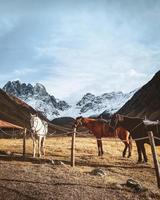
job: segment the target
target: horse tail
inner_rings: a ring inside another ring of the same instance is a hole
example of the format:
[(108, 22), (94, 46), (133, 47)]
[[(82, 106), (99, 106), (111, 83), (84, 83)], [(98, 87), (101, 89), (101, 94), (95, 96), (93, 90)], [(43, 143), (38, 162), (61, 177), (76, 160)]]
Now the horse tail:
[(132, 137), (129, 131), (129, 141), (132, 142)]

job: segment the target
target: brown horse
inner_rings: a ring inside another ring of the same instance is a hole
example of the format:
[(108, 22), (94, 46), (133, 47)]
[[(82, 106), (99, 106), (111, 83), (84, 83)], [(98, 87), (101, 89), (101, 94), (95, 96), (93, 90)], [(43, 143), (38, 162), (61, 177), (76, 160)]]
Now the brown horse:
[(103, 151), (102, 141), (101, 138), (104, 137), (117, 137), (121, 139), (125, 145), (125, 147), (123, 153), (123, 157), (125, 157), (127, 149), (128, 147), (129, 151), (128, 156), (129, 158), (131, 156), (132, 144), (132, 140), (128, 131), (123, 128), (117, 128), (114, 132), (114, 130), (109, 124), (106, 120), (102, 119), (96, 119), (80, 117), (77, 117), (74, 124), (74, 128), (78, 128), (78, 126), (83, 126), (87, 128), (93, 134), (94, 134), (97, 139), (98, 155), (98, 156), (102, 156), (104, 152)]

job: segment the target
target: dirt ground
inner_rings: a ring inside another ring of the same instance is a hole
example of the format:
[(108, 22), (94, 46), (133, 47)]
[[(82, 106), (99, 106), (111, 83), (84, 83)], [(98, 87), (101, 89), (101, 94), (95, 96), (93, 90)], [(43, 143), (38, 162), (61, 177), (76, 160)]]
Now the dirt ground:
[[(132, 158), (122, 158), (122, 152), (124, 145), (117, 139), (110, 140), (106, 139), (103, 141), (105, 153), (103, 157), (97, 157), (97, 147), (95, 138), (89, 137), (76, 137), (76, 165), (73, 169), (70, 165), (70, 161), (71, 137), (55, 137), (53, 138), (47, 138), (46, 143), (46, 158), (49, 160), (39, 159), (31, 160), (32, 146), (32, 142), (29, 138), (27, 141), (27, 155), (25, 160), (21, 159), (20, 156), (22, 152), (22, 139), (0, 139), (0, 151), (11, 155), (10, 157), (6, 156), (0, 156), (0, 199), (9, 200), (16, 199), (14, 200), (33, 199), (43, 200), (47, 199), (60, 200), (108, 200), (130, 200), (134, 199), (139, 200), (149, 200), (153, 199), (157, 200), (160, 199), (160, 189), (157, 188), (156, 178), (151, 155), (150, 146), (146, 145), (149, 160), (148, 164), (136, 164), (137, 156), (135, 144), (133, 146)], [(136, 180), (139, 184), (145, 188), (143, 191), (137, 191), (133, 188), (127, 187), (125, 184), (129, 178)], [(92, 175), (91, 171), (98, 168), (102, 169), (106, 174), (102, 176)], [(160, 160), (160, 148), (157, 148), (158, 155)]]

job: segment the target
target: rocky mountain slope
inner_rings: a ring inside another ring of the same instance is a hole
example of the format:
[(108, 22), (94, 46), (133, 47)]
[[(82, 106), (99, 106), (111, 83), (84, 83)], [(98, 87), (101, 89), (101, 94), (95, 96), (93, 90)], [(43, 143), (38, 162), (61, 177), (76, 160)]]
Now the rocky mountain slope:
[[(30, 126), (30, 113), (36, 113), (36, 112), (32, 107), (28, 105), (24, 102), (17, 98), (13, 96), (11, 96), (7, 94), (2, 90), (0, 88), (0, 119), (3, 120), (13, 123), (20, 126), (29, 128)], [(46, 118), (39, 113), (39, 116), (44, 119), (47, 120)]]
[[(34, 114), (37, 113), (37, 111), (23, 101), (18, 98), (14, 96), (9, 95), (4, 91), (1, 88), (0, 91), (0, 120), (4, 120), (11, 123), (27, 128), (29, 131), (30, 129), (30, 113)], [(38, 115), (40, 118), (48, 122), (49, 126), (49, 133), (51, 134), (56, 132), (57, 133), (61, 133), (67, 131), (66, 128), (58, 125), (55, 125), (49, 122), (47, 118), (44, 116), (43, 116), (41, 112), (38, 112)]]
[(30, 84), (20, 83), (20, 81), (10, 81), (6, 83), (6, 84), (3, 88), (4, 91), (21, 99), (31, 106), (35, 109), (42, 112), (49, 120), (53, 120), (54, 118), (61, 117), (77, 117), (78, 115), (89, 116), (98, 115), (104, 111), (104, 110), (109, 113), (113, 113), (115, 112), (120, 108), (132, 97), (135, 92), (135, 91), (128, 93), (117, 92), (105, 93), (99, 96), (95, 96), (94, 94), (88, 93), (83, 96), (78, 102), (75, 102), (71, 104), (61, 100), (56, 99), (53, 95), (50, 95), (42, 84), (38, 83), (34, 86)]
[(130, 116), (133, 116), (146, 117), (151, 120), (160, 120), (160, 71), (158, 71), (153, 78), (138, 91), (134, 94), (132, 98), (117, 112), (123, 114)]
[(88, 93), (85, 95), (83, 97), (76, 105), (76, 109), (79, 109), (79, 113), (82, 114), (88, 113), (86, 114), (89, 115), (98, 115), (102, 112), (105, 111), (109, 113), (113, 113), (117, 111), (120, 108), (132, 97), (135, 92), (136, 91), (131, 91), (133, 92), (127, 93), (117, 92), (105, 93), (99, 96), (96, 96), (90, 93)]
[(73, 129), (73, 124), (74, 126), (75, 119), (71, 117), (59, 117), (61, 118), (56, 118), (51, 121), (51, 123), (55, 124), (56, 125), (62, 126), (68, 128)]
[(6, 83), (6, 84), (3, 88), (3, 90), (7, 92), (7, 93), (15, 96), (26, 102), (27, 104), (31, 106), (35, 109), (42, 112), (49, 120), (54, 119), (52, 118), (57, 117), (61, 114), (59, 114), (60, 110), (61, 112), (68, 109), (70, 106), (64, 101), (59, 100), (57, 99), (53, 96), (48, 94), (48, 93), (45, 88), (42, 84), (38, 83), (34, 86), (33, 86), (30, 84), (20, 83), (20, 81), (10, 81)]

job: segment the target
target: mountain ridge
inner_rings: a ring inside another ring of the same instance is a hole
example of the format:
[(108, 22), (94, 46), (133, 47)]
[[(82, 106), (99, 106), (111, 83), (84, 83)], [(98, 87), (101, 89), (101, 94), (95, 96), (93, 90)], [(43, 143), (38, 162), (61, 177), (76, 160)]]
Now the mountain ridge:
[(42, 112), (42, 114), (46, 116), (49, 120), (53, 120), (54, 118), (61, 117), (75, 117), (79, 115), (88, 116), (98, 115), (106, 110), (108, 111), (106, 112), (112, 113), (116, 112), (135, 92), (136, 91), (133, 91), (129, 93), (117, 92), (113, 92), (105, 93), (101, 95), (97, 96), (93, 94), (89, 93), (87, 93), (78, 101), (73, 104), (71, 104), (63, 100), (60, 100), (49, 94), (46, 89), (42, 84), (38, 83), (37, 82), (34, 86), (30, 84), (22, 83), (21, 82), (17, 80), (18, 81), (9, 81), (4, 85), (3, 90), (8, 93), (8, 94), (13, 95), (21, 99), (31, 106), (35, 109)]
[(145, 118), (145, 117), (151, 120), (160, 120), (160, 71), (158, 71), (152, 78), (151, 80), (144, 85), (141, 89), (136, 92), (130, 100), (119, 109), (117, 113), (118, 113), (130, 116), (135, 116)]
[(8, 94), (13, 95), (21, 99), (31, 106), (35, 109), (42, 112), (47, 118), (51, 120), (52, 118), (52, 116), (57, 116), (59, 115), (59, 111), (64, 111), (64, 110), (69, 108), (69, 106), (65, 101), (57, 100), (53, 95), (49, 95), (49, 94), (46, 90), (46, 89), (42, 84), (38, 83), (35, 84), (35, 86), (33, 86), (29, 83), (30, 84), (22, 83), (18, 80), (16, 81), (9, 81), (4, 85), (3, 90), (8, 93)]
[(22, 100), (14, 96), (7, 94), (4, 90), (0, 89), (0, 119), (14, 124), (22, 127), (27, 128), (27, 136), (31, 135), (30, 134), (30, 127), (31, 129), (30, 120), (30, 114), (38, 114), (39, 117), (44, 120), (48, 122), (49, 128), (49, 134), (53, 134), (56, 130), (56, 133), (61, 133), (66, 131), (65, 127), (62, 126), (64, 125), (56, 125), (52, 123), (40, 112), (38, 112), (33, 108), (27, 104)]

